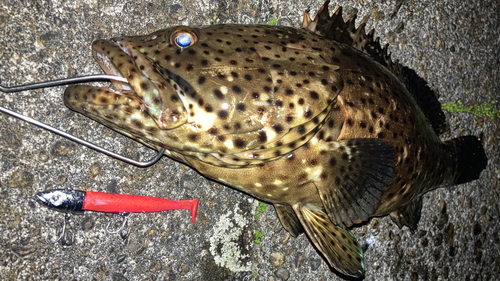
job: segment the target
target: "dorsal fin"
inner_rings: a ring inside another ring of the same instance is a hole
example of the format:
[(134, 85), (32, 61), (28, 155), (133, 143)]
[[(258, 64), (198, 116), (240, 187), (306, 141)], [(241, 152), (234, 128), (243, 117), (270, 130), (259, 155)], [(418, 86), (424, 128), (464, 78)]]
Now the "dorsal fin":
[(434, 92), (428, 86), (426, 82), (411, 69), (403, 66), (397, 61), (393, 62), (390, 53), (388, 53), (388, 44), (381, 48), (379, 37), (374, 38), (374, 29), (366, 34), (365, 30), (366, 22), (370, 19), (368, 15), (363, 18), (356, 29), (355, 22), (358, 15), (354, 14), (345, 22), (342, 16), (342, 7), (337, 7), (330, 17), (328, 7), (330, 1), (327, 0), (319, 10), (314, 20), (311, 19), (308, 10), (304, 14), (302, 28), (320, 36), (346, 44), (369, 55), (376, 61), (385, 67), (400, 79), (420, 107), (436, 133), (439, 135), (446, 129), (446, 120), (440, 104)]

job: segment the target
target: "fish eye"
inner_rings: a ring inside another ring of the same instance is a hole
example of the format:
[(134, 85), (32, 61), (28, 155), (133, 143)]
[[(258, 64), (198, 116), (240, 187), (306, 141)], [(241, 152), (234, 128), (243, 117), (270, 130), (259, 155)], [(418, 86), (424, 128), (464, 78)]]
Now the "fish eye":
[(193, 44), (197, 42), (198, 38), (196, 34), (192, 31), (184, 30), (179, 30), (174, 32), (173, 32), (170, 39), (171, 43), (172, 44), (182, 49), (192, 46)]

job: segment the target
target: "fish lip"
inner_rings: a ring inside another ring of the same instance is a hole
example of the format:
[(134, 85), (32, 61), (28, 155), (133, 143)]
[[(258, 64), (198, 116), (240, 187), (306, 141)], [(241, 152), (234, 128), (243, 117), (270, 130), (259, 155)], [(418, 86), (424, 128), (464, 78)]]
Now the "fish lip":
[[(104, 53), (102, 49), (97, 48), (93, 44), (92, 49), (94, 57), (105, 73), (106, 74), (111, 75), (129, 80), (120, 72), (116, 66), (111, 60), (108, 55)], [(130, 84), (125, 82), (120, 82), (112, 80), (113, 85), (120, 90), (131, 90)], [(133, 60), (131, 56), (125, 52), (121, 46), (110, 40), (106, 41), (111, 42), (121, 49), (123, 53), (125, 53), (129, 58)]]

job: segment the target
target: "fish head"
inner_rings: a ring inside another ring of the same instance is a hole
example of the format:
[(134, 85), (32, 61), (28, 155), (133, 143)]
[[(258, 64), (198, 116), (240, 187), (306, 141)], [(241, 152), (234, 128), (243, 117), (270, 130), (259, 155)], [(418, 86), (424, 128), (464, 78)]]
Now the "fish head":
[[(313, 127), (321, 122), (317, 119), (334, 101), (342, 86), (342, 81), (334, 66), (325, 61), (323, 48), (311, 48), (302, 44), (316, 35), (290, 28), (263, 26), (220, 25), (200, 28), (178, 26), (158, 31), (146, 36), (119, 37), (108, 40), (98, 40), (93, 43), (93, 55), (106, 73), (126, 78), (129, 83), (115, 82), (113, 88), (105, 88), (80, 85), (68, 88), (65, 94), (65, 102), (67, 106), (143, 143), (179, 151), (215, 153), (234, 153), (253, 149), (277, 142), (295, 128), (314, 121)], [(300, 133), (292, 138), (301, 138)]]

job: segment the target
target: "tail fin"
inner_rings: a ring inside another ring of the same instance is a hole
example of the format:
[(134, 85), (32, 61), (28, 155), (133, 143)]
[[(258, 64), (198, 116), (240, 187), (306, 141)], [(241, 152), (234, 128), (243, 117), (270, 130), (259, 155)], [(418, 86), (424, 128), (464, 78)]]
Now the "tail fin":
[(486, 168), (487, 160), (483, 146), (477, 137), (473, 136), (463, 136), (447, 141), (446, 143), (452, 151), (455, 165), (455, 171), (454, 184), (461, 184), (478, 179), (482, 170)]

